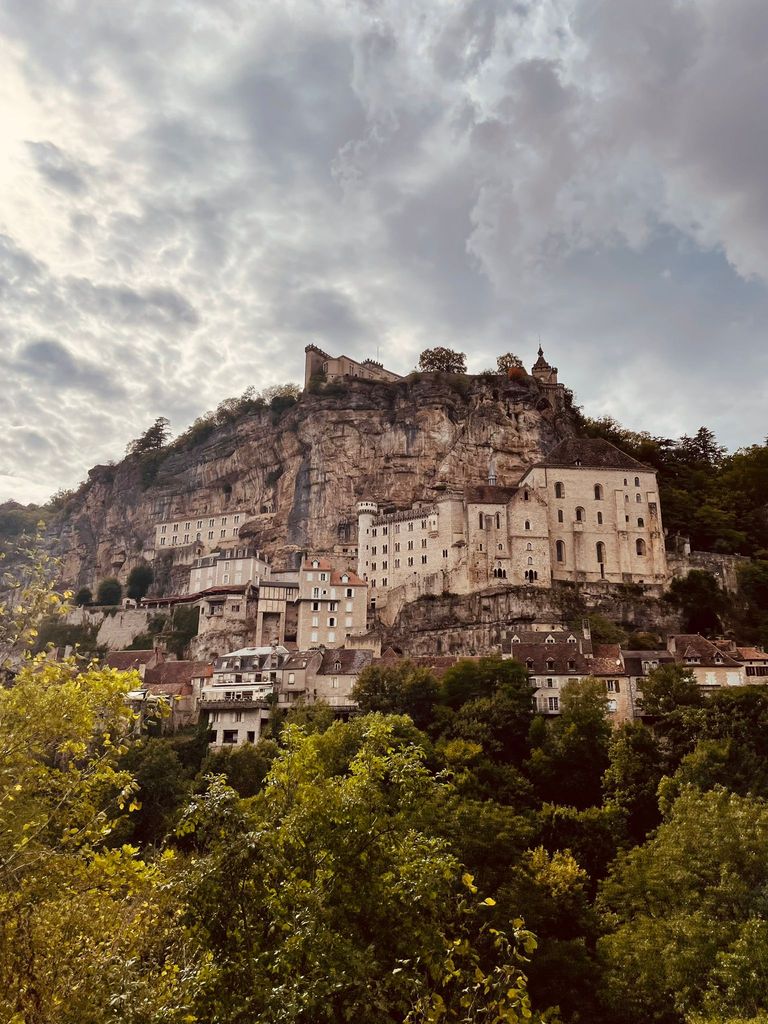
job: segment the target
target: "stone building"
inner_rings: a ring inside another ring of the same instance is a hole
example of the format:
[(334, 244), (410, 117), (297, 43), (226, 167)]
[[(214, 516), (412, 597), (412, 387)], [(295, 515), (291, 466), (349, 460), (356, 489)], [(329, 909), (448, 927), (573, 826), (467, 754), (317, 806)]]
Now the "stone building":
[(320, 646), (328, 648), (342, 647), (347, 636), (366, 632), (367, 617), (367, 584), (351, 571), (337, 569), (326, 559), (312, 558), (304, 560), (299, 573), (298, 619), (297, 641), (300, 651)]
[(351, 696), (353, 687), (361, 671), (372, 662), (375, 653), (371, 650), (353, 649), (327, 649), (294, 652), (283, 665), (278, 692), (278, 703), (286, 707), (301, 702), (310, 704), (321, 703), (327, 704), (338, 714), (349, 714), (357, 708)]
[(697, 634), (670, 635), (667, 639), (667, 647), (674, 663), (691, 670), (699, 686), (705, 690), (745, 685), (746, 677), (741, 660), (719, 649), (715, 643)]
[(236, 541), (240, 527), (251, 517), (251, 513), (243, 509), (232, 511), (190, 515), (177, 519), (160, 522), (154, 527), (154, 551), (147, 552), (148, 557), (162, 553), (164, 549), (188, 546), (196, 554), (202, 554), (218, 549), (223, 543)]
[(382, 514), (374, 501), (358, 502), (358, 575), (369, 583), (371, 603), (382, 604), (398, 589), (407, 601), (424, 594), (450, 592), (464, 594), (494, 586), (550, 587), (553, 580), (661, 585), (668, 581), (656, 473), (603, 439), (565, 439), (515, 482), (499, 483), (491, 467), (488, 484), (402, 511)]
[(328, 382), (334, 382), (346, 376), (388, 382), (402, 380), (400, 376), (384, 368), (380, 362), (370, 359), (359, 362), (345, 355), (331, 356), (314, 345), (308, 345), (305, 349), (305, 389), (309, 386), (312, 377), (322, 377)]
[(246, 546), (231, 547), (220, 546), (212, 554), (196, 559), (193, 563), (189, 573), (188, 593), (192, 594), (216, 587), (249, 583), (258, 586), (261, 579), (270, 578), (270, 566), (257, 550)]
[(210, 681), (202, 688), (199, 710), (206, 715), (210, 730), (210, 746), (218, 747), (257, 742), (270, 716), (271, 706), (270, 700), (278, 685), (282, 666), (290, 655), (285, 647), (275, 644), (270, 646), (250, 647), (231, 652), (216, 660)]

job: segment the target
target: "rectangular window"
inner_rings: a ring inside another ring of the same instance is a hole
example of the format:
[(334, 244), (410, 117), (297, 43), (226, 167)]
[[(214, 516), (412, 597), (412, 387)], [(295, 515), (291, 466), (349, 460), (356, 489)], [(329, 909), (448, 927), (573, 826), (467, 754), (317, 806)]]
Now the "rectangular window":
[(333, 632), (328, 632), (327, 638), (329, 643), (334, 643), (335, 641), (335, 633)]
[(317, 642), (318, 640), (318, 635), (317, 631), (312, 631), (311, 636), (311, 641), (313, 642)]
[(401, 550), (400, 547), (400, 542), (396, 542), (394, 546), (394, 548), (395, 552), (399, 552)]
[(221, 518), (221, 524), (222, 526), (226, 526), (227, 522), (227, 518), (226, 516)]
[(233, 520), (234, 524), (238, 524), (240, 520), (240, 515), (235, 515), (233, 518)]
[[(395, 559), (394, 561), (394, 565), (395, 569), (401, 568), (400, 567), (400, 559)], [(162, 542), (163, 544), (164, 542), (164, 538)]]
[(413, 531), (414, 527), (414, 525), (412, 521), (408, 523), (408, 531), (411, 532)]
[(559, 711), (559, 697), (554, 696), (548, 698), (548, 709), (551, 711)]
[(414, 549), (414, 544), (413, 540), (409, 540), (408, 543), (408, 550), (410, 551)]
[(336, 617), (332, 616), (328, 618), (328, 627), (331, 628), (335, 628), (336, 624)]
[(311, 604), (311, 610), (314, 611), (319, 611), (320, 607), (320, 602), (318, 601), (313, 601)]
[(394, 532), (397, 533), (401, 532), (400, 531), (400, 525), (399, 523), (394, 525)]
[(345, 619), (345, 628), (349, 628), (353, 626), (353, 621), (351, 616), (347, 616)]
[(173, 524), (173, 531), (174, 533), (178, 532), (179, 528), (179, 524), (177, 523), (175, 524)]
[(346, 588), (346, 596), (347, 598), (351, 598), (354, 596), (353, 592), (353, 588)]
[(208, 522), (209, 527), (213, 527), (215, 522), (214, 519), (209, 519), (209, 524)]
[(375, 546), (374, 545), (371, 549), (371, 553), (372, 555), (376, 555), (377, 553), (377, 547)]
[(329, 604), (329, 611), (334, 612), (338, 610), (338, 602), (336, 601), (330, 601)]
[(319, 624), (319, 618), (316, 614), (312, 616), (311, 625), (316, 628)]
[(234, 721), (238, 723), (243, 721), (243, 712), (241, 711), (237, 711), (235, 712), (234, 713)]
[(214, 535), (214, 531), (212, 530), (211, 529), (208, 533), (208, 539), (211, 540), (213, 539)]
[(250, 743), (255, 743), (255, 731), (251, 730), (250, 730), (248, 731), (247, 732), (247, 742)]
[(388, 552), (388, 544), (387, 546), (386, 544), (382, 546), (382, 552), (383, 554), (387, 554)]
[(442, 552), (442, 557), (445, 559), (449, 558), (448, 557), (448, 551), (447, 549), (443, 549)]
[(202, 520), (198, 520), (196, 524), (196, 528), (198, 529), (202, 529), (203, 523), (203, 521)]
[(421, 559), (422, 564), (427, 564), (428, 558), (428, 556), (427, 555), (423, 555), (422, 554)]
[(386, 570), (388, 567), (388, 563), (389, 562), (385, 561), (383, 562), (382, 563), (382, 569)]
[(606, 686), (607, 692), (612, 693), (619, 693), (620, 691), (619, 681), (610, 679), (606, 681)]
[(189, 534), (185, 534), (183, 539), (183, 543), (185, 544), (189, 543)]
[(388, 533), (388, 527), (386, 526), (384, 526), (382, 530), (383, 535), (387, 535)]
[(223, 730), (222, 737), (222, 744), (236, 744), (238, 736), (238, 730)]
[(166, 525), (162, 525), (164, 526), (161, 526), (161, 534), (165, 534), (167, 530), (167, 526)]
[(409, 557), (407, 560), (407, 563), (409, 567), (412, 567), (414, 562), (414, 561), (413, 557)]
[(427, 527), (427, 522), (426, 520), (422, 520), (421, 523), (421, 527), (422, 529), (426, 529)]
[(166, 538), (164, 537), (163, 536), (160, 540), (160, 542), (161, 546), (165, 546), (166, 542)]
[(174, 545), (178, 544), (178, 536), (173, 536), (172, 539), (172, 544)]
[(427, 539), (423, 538), (421, 542), (421, 546), (423, 550), (427, 548)]
[(220, 532), (220, 536), (221, 538), (225, 538), (226, 536), (226, 530), (224, 529), (223, 528)]

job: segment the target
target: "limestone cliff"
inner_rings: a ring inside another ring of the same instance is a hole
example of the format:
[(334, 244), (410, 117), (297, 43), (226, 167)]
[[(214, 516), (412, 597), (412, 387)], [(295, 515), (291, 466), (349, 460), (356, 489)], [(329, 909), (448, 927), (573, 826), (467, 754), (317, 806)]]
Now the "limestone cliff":
[[(176, 444), (144, 457), (131, 456), (117, 465), (94, 467), (87, 482), (49, 529), (52, 542), (62, 558), (67, 583), (91, 585), (111, 573), (124, 580), (130, 569), (153, 547), (154, 526), (163, 520), (229, 510), (253, 512), (240, 533), (257, 544), (279, 567), (293, 567), (297, 552), (308, 551), (339, 556), (347, 536), (351, 547), (355, 542), (355, 503), (364, 498), (397, 508), (486, 480), (491, 456), (499, 483), (516, 479), (522, 470), (575, 428), (567, 394), (526, 377), (515, 381), (498, 376), (448, 377), (428, 375), (391, 384), (350, 379), (303, 395), (295, 405), (281, 412), (269, 409), (257, 410), (218, 430), (196, 447)], [(159, 561), (155, 591), (171, 591), (182, 581), (179, 550)]]

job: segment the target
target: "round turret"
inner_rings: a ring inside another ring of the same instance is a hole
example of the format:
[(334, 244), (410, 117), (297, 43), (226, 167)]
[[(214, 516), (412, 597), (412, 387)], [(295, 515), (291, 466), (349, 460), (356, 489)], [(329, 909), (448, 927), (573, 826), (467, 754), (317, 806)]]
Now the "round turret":
[(358, 516), (367, 515), (376, 516), (378, 513), (378, 507), (377, 503), (368, 501), (359, 501), (356, 506)]

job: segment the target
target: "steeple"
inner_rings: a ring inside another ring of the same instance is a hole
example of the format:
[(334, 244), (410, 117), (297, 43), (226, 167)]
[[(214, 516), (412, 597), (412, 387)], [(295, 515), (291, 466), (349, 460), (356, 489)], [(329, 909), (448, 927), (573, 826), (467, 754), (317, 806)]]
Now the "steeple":
[(531, 371), (533, 377), (542, 383), (547, 384), (557, 384), (557, 368), (550, 365), (545, 358), (541, 344), (539, 344), (538, 353), (538, 358)]

